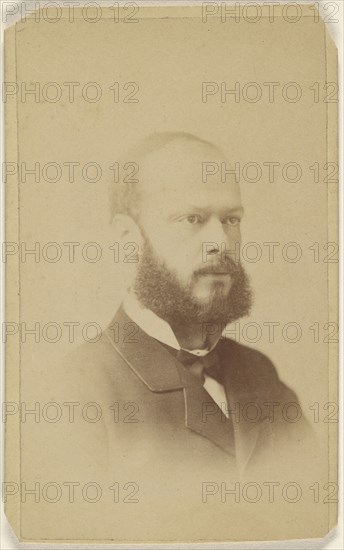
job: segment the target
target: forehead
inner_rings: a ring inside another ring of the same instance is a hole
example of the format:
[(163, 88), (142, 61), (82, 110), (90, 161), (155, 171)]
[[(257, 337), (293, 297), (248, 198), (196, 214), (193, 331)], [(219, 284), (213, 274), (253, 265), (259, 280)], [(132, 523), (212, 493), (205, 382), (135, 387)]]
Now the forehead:
[(224, 181), (222, 175), (225, 169), (229, 168), (230, 164), (218, 149), (210, 145), (199, 142), (193, 142), (183, 139), (168, 144), (160, 149), (147, 154), (140, 162), (140, 181), (143, 199), (152, 199), (157, 196), (162, 200), (162, 195), (173, 202), (186, 201), (198, 202), (200, 207), (205, 207), (215, 201), (235, 202), (240, 204), (240, 193), (239, 186), (232, 177), (226, 177)]

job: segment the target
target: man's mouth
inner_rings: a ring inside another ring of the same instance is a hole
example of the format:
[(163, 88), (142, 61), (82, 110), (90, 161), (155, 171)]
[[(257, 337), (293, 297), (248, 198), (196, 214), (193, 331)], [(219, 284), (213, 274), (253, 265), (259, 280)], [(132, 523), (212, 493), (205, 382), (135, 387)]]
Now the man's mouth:
[(229, 276), (230, 274), (231, 273), (227, 270), (229, 269), (217, 268), (219, 269), (203, 270), (198, 272), (197, 275), (202, 276)]
[(230, 274), (228, 273), (205, 273), (207, 274), (203, 274), (203, 276), (208, 277), (212, 277), (225, 278), (230, 277)]

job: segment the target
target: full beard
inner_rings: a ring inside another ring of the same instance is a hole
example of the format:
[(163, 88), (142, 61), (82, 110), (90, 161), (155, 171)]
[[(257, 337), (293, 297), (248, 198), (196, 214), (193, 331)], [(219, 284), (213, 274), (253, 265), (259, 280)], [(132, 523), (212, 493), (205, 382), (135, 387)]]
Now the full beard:
[[(221, 269), (225, 269), (231, 278), (231, 289), (225, 294), (221, 281), (216, 281), (208, 298), (201, 300), (193, 297), (193, 283), (184, 286), (178, 279), (176, 273), (167, 267), (165, 263), (158, 258), (148, 240), (145, 239), (136, 277), (132, 289), (141, 304), (169, 323), (179, 324), (206, 323), (229, 324), (246, 315), (250, 312), (252, 301), (252, 293), (247, 275), (240, 263), (236, 263), (228, 256), (221, 264)], [(205, 268), (194, 273), (193, 278), (201, 276)]]

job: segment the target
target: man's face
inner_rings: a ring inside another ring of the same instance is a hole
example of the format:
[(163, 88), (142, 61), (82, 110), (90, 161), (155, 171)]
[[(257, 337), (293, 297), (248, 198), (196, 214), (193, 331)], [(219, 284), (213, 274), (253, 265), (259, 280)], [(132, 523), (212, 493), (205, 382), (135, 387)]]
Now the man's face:
[[(139, 224), (145, 240), (136, 282), (136, 293), (144, 304), (157, 312), (161, 316), (170, 317), (173, 307), (178, 318), (178, 308), (184, 310), (185, 315), (179, 315), (180, 320), (186, 321), (191, 314), (202, 321), (204, 316), (213, 317), (228, 299), (233, 285), (237, 287), (240, 280), (238, 291), (245, 289), (245, 296), (248, 297), (247, 281), (240, 265), (235, 264), (237, 250), (240, 243), (240, 223), (243, 212), (238, 185), (230, 181), (222, 183), (220, 171), (202, 183), (202, 162), (216, 162), (220, 168), (225, 159), (211, 147), (179, 140), (148, 156), (140, 166), (140, 173), (145, 191), (142, 202)], [(223, 321), (232, 320), (233, 313), (220, 316)], [(159, 310), (157, 301), (163, 302)], [(225, 250), (233, 252), (226, 256)]]

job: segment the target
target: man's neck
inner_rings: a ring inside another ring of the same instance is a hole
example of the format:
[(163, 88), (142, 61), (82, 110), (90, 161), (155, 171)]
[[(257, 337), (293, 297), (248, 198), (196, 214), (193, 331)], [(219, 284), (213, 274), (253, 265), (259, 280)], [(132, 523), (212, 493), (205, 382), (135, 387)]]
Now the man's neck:
[(210, 328), (207, 323), (197, 323), (184, 325), (169, 323), (179, 343), (181, 348), (188, 350), (203, 349), (212, 349), (217, 343), (221, 336), (222, 331), (222, 327), (218, 324), (211, 323), (211, 333), (208, 332), (207, 327)]

